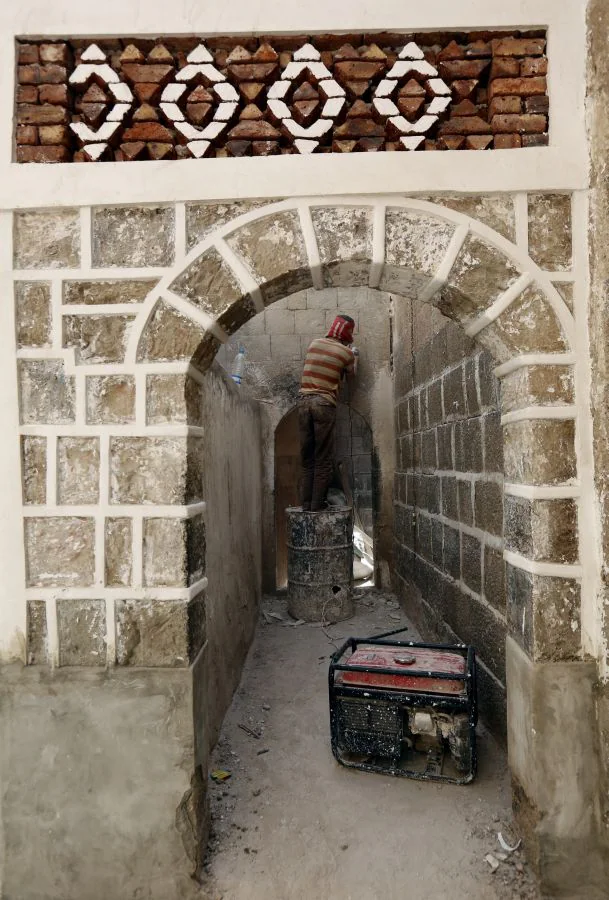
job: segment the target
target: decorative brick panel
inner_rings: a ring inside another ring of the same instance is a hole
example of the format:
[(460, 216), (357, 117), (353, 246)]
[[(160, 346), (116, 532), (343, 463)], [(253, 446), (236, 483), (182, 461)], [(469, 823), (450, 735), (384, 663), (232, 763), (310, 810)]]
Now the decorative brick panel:
[(115, 161), (287, 154), (292, 153), (473, 149), (507, 149), (548, 144), (547, 60), (543, 30), (529, 33), (480, 31), (473, 33), (370, 34), (192, 38), (168, 37), (157, 39), (83, 39), (60, 42), (18, 42), (15, 130), (17, 162)]

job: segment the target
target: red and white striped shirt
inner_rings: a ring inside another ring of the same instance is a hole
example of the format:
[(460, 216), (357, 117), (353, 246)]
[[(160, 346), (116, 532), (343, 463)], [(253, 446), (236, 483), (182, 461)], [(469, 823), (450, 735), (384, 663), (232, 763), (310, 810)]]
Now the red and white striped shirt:
[(353, 372), (355, 357), (351, 349), (337, 340), (325, 337), (314, 340), (310, 345), (305, 359), (300, 391), (301, 394), (321, 394), (335, 404), (343, 371)]

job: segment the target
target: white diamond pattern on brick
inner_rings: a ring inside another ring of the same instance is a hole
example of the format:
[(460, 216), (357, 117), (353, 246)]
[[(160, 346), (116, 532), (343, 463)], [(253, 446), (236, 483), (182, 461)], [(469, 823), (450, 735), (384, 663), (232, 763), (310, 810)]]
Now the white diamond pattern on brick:
[[(411, 135), (424, 135), (438, 121), (439, 115), (447, 109), (451, 101), (451, 91), (447, 84), (438, 76), (438, 71), (424, 59), (424, 52), (413, 42), (409, 42), (400, 52), (396, 61), (384, 79), (380, 81), (375, 90), (372, 103), (379, 116), (389, 121), (400, 136), (400, 143), (408, 150), (415, 150), (423, 143), (423, 137), (407, 137)], [(398, 107), (392, 98), (409, 76), (414, 74), (425, 77), (425, 88), (433, 97), (420, 117), (411, 123), (401, 114)]]
[[(228, 125), (238, 108), (239, 95), (233, 85), (228, 82), (223, 74), (213, 65), (213, 57), (204, 44), (199, 44), (187, 57), (187, 65), (176, 74), (175, 81), (165, 87), (161, 96), (160, 107), (164, 114), (174, 127), (188, 140), (187, 146), (193, 157), (200, 158), (206, 154), (211, 145), (211, 141), (219, 137)], [(188, 122), (178, 103), (193, 81), (200, 76), (206, 81), (219, 101), (211, 121), (203, 128)]]
[(106, 61), (106, 54), (95, 44), (91, 44), (81, 55), (81, 61), (70, 77), (70, 83), (85, 87), (94, 76), (108, 86), (111, 94), (116, 102), (109, 108), (105, 121), (95, 130), (83, 122), (70, 124), (71, 129), (83, 145), (89, 158), (96, 160), (100, 158), (107, 147), (110, 139), (118, 129), (131, 108), (134, 99), (130, 87), (120, 80), (118, 75)]
[[(286, 130), (294, 139), (294, 146), (300, 155), (314, 152), (320, 141), (334, 125), (336, 119), (340, 114), (345, 104), (345, 91), (335, 80), (329, 70), (321, 60), (321, 54), (310, 44), (306, 44), (294, 52), (292, 61), (285, 68), (280, 79), (273, 83), (268, 90), (268, 106), (275, 118), (279, 120)], [(321, 110), (320, 117), (306, 127), (295, 122), (289, 107), (284, 101), (295, 80), (306, 71), (318, 84), (321, 92), (326, 98)]]

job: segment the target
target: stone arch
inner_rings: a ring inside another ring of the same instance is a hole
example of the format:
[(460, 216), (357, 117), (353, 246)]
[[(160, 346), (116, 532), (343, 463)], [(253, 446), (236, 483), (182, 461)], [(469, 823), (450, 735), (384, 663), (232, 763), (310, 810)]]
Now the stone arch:
[[(304, 288), (371, 286), (435, 305), (489, 349), (500, 365), (528, 354), (569, 354), (574, 338), (573, 316), (546, 272), (540, 269), (523, 249), (481, 222), (455, 210), (422, 199), (314, 199), (282, 201), (254, 209), (218, 228), (192, 248), (183, 262), (174, 267), (150, 293), (131, 333), (127, 359), (141, 361), (191, 359), (195, 339), (203, 346), (194, 363), (204, 370), (212, 360), (213, 348), (272, 302)], [(170, 355), (158, 356), (153, 335), (172, 320), (177, 342)]]
[[(253, 316), (278, 299), (305, 288), (366, 285), (436, 306), (491, 352), (505, 385), (502, 422), (505, 441), (505, 490), (515, 534), (508, 533), (505, 558), (516, 574), (508, 583), (508, 611), (514, 636), (535, 660), (580, 657), (579, 583), (581, 572), (577, 550), (577, 518), (571, 514), (572, 530), (548, 536), (546, 524), (554, 521), (553, 511), (577, 497), (576, 411), (572, 369), (574, 361), (574, 317), (548, 276), (530, 257), (525, 248), (465, 214), (423, 199), (349, 198), (287, 200), (255, 208), (215, 230), (193, 248), (184, 261), (162, 279), (148, 297), (131, 333), (128, 361), (159, 363), (181, 361), (204, 373), (223, 341)], [(545, 625), (547, 609), (552, 609), (552, 629)]]

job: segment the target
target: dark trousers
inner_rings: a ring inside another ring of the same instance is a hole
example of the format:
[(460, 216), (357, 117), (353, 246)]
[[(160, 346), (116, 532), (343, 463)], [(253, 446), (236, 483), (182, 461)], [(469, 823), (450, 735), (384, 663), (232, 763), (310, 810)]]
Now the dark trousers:
[(304, 510), (316, 511), (323, 508), (329, 486), (333, 478), (334, 460), (334, 439), (336, 419), (336, 406), (319, 394), (302, 395), (299, 400), (298, 409), (302, 475), (301, 482), (301, 504)]

